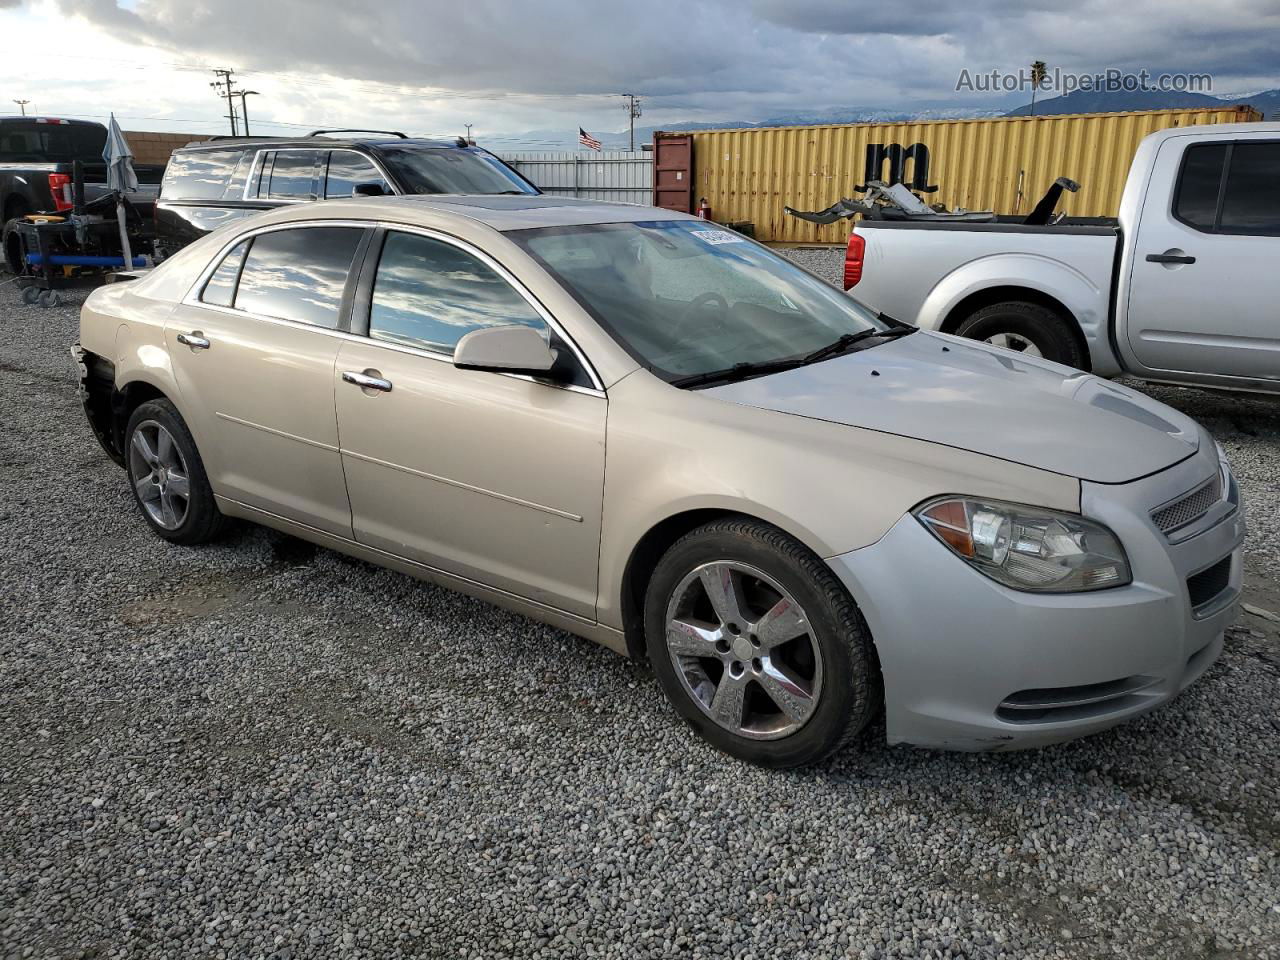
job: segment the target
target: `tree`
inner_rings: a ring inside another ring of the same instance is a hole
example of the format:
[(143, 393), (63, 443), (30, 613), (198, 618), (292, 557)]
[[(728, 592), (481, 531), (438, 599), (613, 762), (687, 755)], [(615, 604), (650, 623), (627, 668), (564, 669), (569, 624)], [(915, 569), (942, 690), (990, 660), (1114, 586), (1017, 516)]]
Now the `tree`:
[(1047, 77), (1047, 68), (1044, 61), (1037, 60), (1032, 63), (1031, 68), (1032, 94), (1030, 113), (1031, 117), (1035, 115), (1035, 107), (1036, 93), (1043, 85)]

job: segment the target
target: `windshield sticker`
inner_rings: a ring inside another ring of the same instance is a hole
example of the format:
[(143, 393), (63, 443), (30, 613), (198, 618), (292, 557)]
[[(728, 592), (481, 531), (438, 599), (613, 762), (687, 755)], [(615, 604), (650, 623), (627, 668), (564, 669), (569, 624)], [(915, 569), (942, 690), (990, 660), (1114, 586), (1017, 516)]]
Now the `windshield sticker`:
[(743, 238), (728, 231), (718, 230), (708, 230), (704, 231), (691, 231), (692, 235), (697, 237), (707, 243), (715, 245), (743, 242)]

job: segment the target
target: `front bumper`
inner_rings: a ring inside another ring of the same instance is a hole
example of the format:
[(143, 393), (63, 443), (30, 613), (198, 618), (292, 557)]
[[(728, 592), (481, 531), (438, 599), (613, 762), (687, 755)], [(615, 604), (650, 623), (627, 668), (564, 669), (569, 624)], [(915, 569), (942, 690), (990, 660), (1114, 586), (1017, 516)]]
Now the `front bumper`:
[[(1166, 703), (1202, 675), (1222, 651), (1224, 631), (1237, 615), (1245, 522), (1234, 481), (1228, 497), (1173, 542), (1152, 523), (1151, 509), (1194, 487), (1218, 466), (1211, 440), (1206, 451), (1160, 474), (1125, 485), (1082, 484), (1082, 513), (1108, 525), (1124, 542), (1135, 581), (1126, 587), (1078, 594), (1040, 594), (1011, 590), (989, 579), (950, 553), (911, 515), (905, 516), (876, 544), (827, 560), (859, 604), (874, 637), (884, 676), (888, 741), (964, 751), (1021, 749), (1070, 739), (1105, 729)], [(1226, 585), (1194, 606), (1187, 580), (1204, 571)]]

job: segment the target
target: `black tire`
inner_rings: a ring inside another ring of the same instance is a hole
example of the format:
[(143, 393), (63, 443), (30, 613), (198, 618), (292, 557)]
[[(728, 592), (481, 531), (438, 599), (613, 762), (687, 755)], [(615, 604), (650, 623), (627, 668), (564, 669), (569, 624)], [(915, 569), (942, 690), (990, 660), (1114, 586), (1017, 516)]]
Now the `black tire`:
[[(157, 535), (170, 542), (181, 545), (196, 545), (211, 542), (223, 531), (227, 520), (219, 511), (200, 455), (187, 425), (171, 402), (166, 399), (159, 399), (139, 404), (129, 419), (125, 432), (125, 456), (128, 481), (140, 514)], [(146, 509), (138, 492), (138, 479), (135, 475), (134, 459), (129, 454), (136, 430), (149, 420), (161, 425), (171, 436), (186, 466), (189, 489), (185, 514), (179, 526), (169, 529), (157, 522)]]
[(960, 336), (985, 341), (1002, 335), (1033, 344), (1043, 358), (1083, 370), (1085, 363), (1084, 351), (1072, 328), (1071, 322), (1056, 311), (1036, 303), (1021, 301), (1007, 301), (986, 306), (974, 312), (961, 323), (956, 331)]
[(20, 275), (26, 272), (24, 243), (17, 229), (17, 220), (10, 219), (5, 222), (0, 230), (0, 262), (11, 274)]
[[(883, 705), (883, 692), (878, 663), (866, 624), (849, 594), (827, 565), (815, 553), (774, 527), (748, 518), (727, 518), (704, 525), (681, 538), (662, 556), (648, 587), (645, 606), (645, 632), (650, 660), (668, 700), (701, 737), (725, 753), (758, 765), (777, 769), (814, 764), (844, 747), (866, 727)], [(777, 739), (755, 739), (734, 733), (714, 721), (693, 698), (669, 652), (665, 640), (668, 606), (681, 583), (697, 568), (716, 561), (729, 561), (757, 568), (790, 593), (803, 612), (810, 628), (808, 637), (821, 654), (823, 678), (813, 710), (800, 728)]]

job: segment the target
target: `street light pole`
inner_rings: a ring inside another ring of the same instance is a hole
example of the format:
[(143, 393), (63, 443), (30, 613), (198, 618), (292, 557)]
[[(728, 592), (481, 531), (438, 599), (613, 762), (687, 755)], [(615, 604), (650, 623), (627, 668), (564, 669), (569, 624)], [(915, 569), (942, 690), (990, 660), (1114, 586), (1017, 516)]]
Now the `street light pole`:
[(23, 116), (25, 116), (25, 106), (31, 102), (29, 99), (15, 99), (12, 101), (20, 106), (21, 114)]
[(246, 137), (250, 136), (246, 97), (249, 95), (259, 95), (258, 91), (247, 90), (242, 90), (237, 92), (241, 100), (241, 110), (244, 126), (244, 132)]

